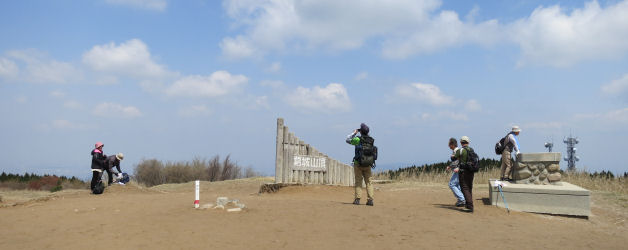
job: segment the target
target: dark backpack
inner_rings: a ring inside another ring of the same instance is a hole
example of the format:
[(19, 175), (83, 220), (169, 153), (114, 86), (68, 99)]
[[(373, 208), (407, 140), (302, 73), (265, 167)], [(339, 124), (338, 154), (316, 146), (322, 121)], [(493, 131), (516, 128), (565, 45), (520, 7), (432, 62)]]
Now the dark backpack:
[(98, 181), (98, 182), (92, 190), (93, 194), (102, 194), (104, 192), (105, 186), (103, 182), (102, 181)]
[(130, 180), (130, 179), (127, 173), (122, 173), (122, 178), (117, 181), (120, 183), (125, 184), (129, 182)]
[[(478, 172), (479, 170), (479, 158), (478, 156), (471, 147), (464, 147), (460, 150), (466, 150), (467, 152), (467, 161), (463, 163), (460, 163), (460, 168), (466, 170), (468, 170), (474, 172)], [(459, 153), (462, 154), (462, 151)]]
[(507, 134), (507, 135), (499, 140), (495, 145), (495, 152), (497, 155), (501, 155), (504, 150), (505, 150), (506, 146), (506, 145), (505, 141), (509, 134)]
[(364, 167), (369, 166), (373, 168), (375, 167), (375, 160), (377, 160), (378, 149), (374, 144), (374, 138), (367, 135), (360, 136), (360, 146), (358, 151), (357, 160), (360, 166)]

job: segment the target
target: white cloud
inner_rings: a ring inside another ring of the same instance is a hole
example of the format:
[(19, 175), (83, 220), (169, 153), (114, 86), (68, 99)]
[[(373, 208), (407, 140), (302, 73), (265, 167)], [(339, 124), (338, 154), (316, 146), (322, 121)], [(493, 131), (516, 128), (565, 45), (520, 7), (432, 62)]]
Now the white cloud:
[(106, 102), (97, 105), (93, 110), (93, 114), (99, 116), (115, 118), (133, 118), (138, 117), (142, 115), (138, 108), (131, 106), (124, 106), (120, 104)]
[(620, 58), (628, 52), (628, 5), (628, 1), (624, 1), (601, 8), (597, 1), (587, 2), (583, 8), (574, 9), (569, 13), (563, 8), (558, 5), (547, 7), (537, 7), (529, 17), (517, 21), (509, 27), (511, 39), (521, 47), (523, 57), (519, 63), (521, 65), (530, 64), (537, 64), (561, 67), (569, 66), (581, 61), (591, 60)]
[(9, 66), (10, 68), (17, 67), (13, 69), (8, 70), (14, 73), (18, 78), (26, 82), (41, 83), (67, 83), (78, 80), (82, 78), (82, 73), (71, 64), (64, 62), (60, 62), (49, 58), (47, 54), (35, 49), (29, 49), (27, 50), (15, 50), (7, 52), (8, 56), (24, 64), (25, 69), (19, 74), (15, 74), (18, 71), (19, 66), (14, 64)]
[(597, 1), (588, 2), (582, 8), (566, 9), (558, 5), (537, 8), (528, 16), (509, 23), (499, 23), (496, 19), (477, 21), (481, 9), (476, 6), (462, 19), (460, 13), (441, 9), (442, 0), (392, 0), (388, 1), (366, 0), (346, 0), (342, 1), (328, 0), (311, 1), (305, 0), (229, 0), (223, 4), (237, 34), (223, 39), (220, 45), (225, 56), (234, 59), (250, 57), (261, 57), (269, 53), (292, 53), (319, 49), (328, 50), (350, 50), (362, 48), (369, 40), (381, 45), (381, 56), (390, 59), (402, 59), (466, 45), (488, 46), (499, 43), (504, 44), (513, 43), (520, 48), (522, 55), (518, 66), (537, 64), (564, 67), (583, 61), (616, 59), (624, 57), (628, 51), (628, 11), (628, 1), (622, 1), (602, 7)]
[(625, 74), (622, 78), (614, 80), (610, 83), (602, 86), (601, 88), (602, 92), (611, 95), (624, 95), (628, 96), (628, 74)]
[(490, 45), (500, 40), (500, 24), (495, 20), (490, 20), (482, 23), (466, 22), (459, 19), (458, 14), (452, 11), (442, 11), (439, 15), (427, 21), (416, 28), (408, 30), (408, 33), (385, 40), (382, 51), (382, 55), (386, 58), (393, 59), (404, 59), (416, 55), (427, 54), (447, 48), (469, 44)]
[(0, 77), (4, 77), (7, 78), (13, 77), (17, 75), (19, 71), (19, 69), (15, 63), (11, 60), (4, 58), (0, 58)]
[(282, 67), (280, 62), (273, 62), (267, 69), (267, 71), (274, 73), (276, 73), (280, 71)]
[(464, 106), (467, 111), (476, 112), (478, 112), (482, 110), (482, 107), (477, 100), (473, 99), (470, 99), (472, 100), (467, 101), (465, 105)]
[(285, 100), (291, 106), (303, 112), (315, 111), (319, 112), (330, 113), (345, 112), (350, 111), (352, 107), (347, 91), (343, 85), (338, 83), (331, 83), (324, 87), (315, 86), (312, 88), (299, 87), (291, 93), (289, 93)]
[(418, 83), (413, 83), (408, 85), (403, 85), (397, 86), (396, 90), (396, 94), (400, 97), (409, 99), (416, 100), (423, 103), (435, 106), (440, 106), (451, 105), (455, 103), (453, 98), (442, 93), (439, 87), (435, 85), (430, 84)]
[(62, 98), (66, 96), (66, 94), (64, 92), (57, 90), (50, 92), (49, 96), (50, 95), (52, 97), (58, 98)]
[(187, 117), (208, 116), (212, 114), (212, 112), (207, 106), (203, 105), (192, 105), (194, 106), (185, 107), (180, 109), (179, 111), (179, 115), (186, 117)]
[(550, 122), (534, 122), (526, 123), (521, 126), (522, 129), (536, 129), (541, 130), (554, 129), (558, 129), (562, 128), (566, 125), (565, 124), (561, 122), (552, 121)]
[(498, 26), (495, 20), (477, 24), (471, 21), (467, 22), (461, 21), (455, 12), (447, 11), (437, 12), (443, 2), (439, 0), (394, 0), (388, 1), (366, 0), (346, 0), (342, 1), (328, 0), (311, 1), (303, 0), (290, 0), (282, 1), (270, 0), (262, 1), (240, 0), (232, 0), (223, 2), (228, 16), (233, 19), (235, 27), (243, 27), (243, 33), (230, 37), (224, 38), (220, 45), (224, 55), (230, 58), (239, 58), (261, 56), (271, 51), (294, 51), (320, 48), (334, 50), (349, 50), (361, 48), (369, 39), (380, 39), (384, 40), (383, 55), (390, 58), (404, 58), (415, 54), (428, 53), (446, 47), (468, 43), (491, 43), (496, 36), (492, 34)]
[[(155, 62), (146, 44), (138, 39), (133, 39), (117, 45), (113, 42), (102, 45), (97, 45), (87, 52), (83, 54), (83, 62), (96, 71), (113, 74), (118, 74), (140, 78), (147, 78), (158, 79), (166, 77), (176, 77), (177, 73), (169, 71), (166, 67)], [(112, 79), (110, 78), (108, 82)]]
[(270, 105), (267, 96), (259, 96), (261, 97), (257, 97), (254, 99), (255, 101), (252, 107), (254, 109), (270, 109)]
[(64, 102), (63, 106), (70, 109), (81, 109), (85, 107), (80, 103), (76, 101), (70, 100), (65, 102)]
[[(85, 130), (89, 128), (89, 126), (84, 124), (74, 123), (67, 120), (59, 119), (60, 120), (56, 120), (52, 121), (50, 126), (53, 128), (58, 129), (78, 130)], [(47, 124), (43, 126), (47, 127)]]
[(15, 101), (18, 103), (22, 104), (28, 102), (28, 98), (24, 96), (20, 95), (20, 96), (15, 97)]
[(131, 7), (144, 9), (156, 11), (163, 11), (166, 9), (167, 5), (167, 1), (165, 0), (106, 0), (107, 3), (117, 5), (122, 5)]
[(447, 111), (440, 111), (442, 112), (432, 113), (425, 113), (421, 114), (421, 119), (425, 121), (433, 121), (443, 120), (464, 121), (468, 121), (469, 118), (466, 114)]
[(208, 76), (202, 76), (196, 75), (184, 77), (176, 82), (165, 90), (165, 93), (172, 96), (211, 97), (219, 97), (224, 96), (238, 92), (247, 84), (248, 78), (242, 75), (232, 75), (226, 71), (217, 71)]
[(354, 77), (355, 82), (356, 81), (360, 81), (364, 80), (368, 78), (368, 72), (364, 71), (363, 71), (359, 73)]
[(261, 82), (260, 81), (260, 85), (265, 87), (278, 88), (285, 86), (283, 85), (285, 84), (281, 81), (266, 80)]
[(614, 110), (605, 113), (583, 114), (578, 114), (574, 116), (578, 120), (586, 120), (593, 121), (597, 124), (602, 123), (609, 123), (617, 125), (619, 124), (623, 125), (628, 123), (628, 107), (622, 109)]

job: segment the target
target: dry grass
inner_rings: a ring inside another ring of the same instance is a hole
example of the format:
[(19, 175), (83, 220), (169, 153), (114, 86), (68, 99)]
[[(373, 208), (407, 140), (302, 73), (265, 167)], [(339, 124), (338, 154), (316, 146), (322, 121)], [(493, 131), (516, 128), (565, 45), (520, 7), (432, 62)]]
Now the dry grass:
[(592, 176), (588, 173), (584, 172), (576, 172), (572, 173), (564, 173), (562, 179), (563, 181), (571, 183), (582, 187), (591, 190), (624, 194), (628, 194), (628, 180), (625, 178), (607, 178), (600, 176)]
[[(429, 172), (425, 171), (420, 171), (415, 173), (401, 173), (398, 177), (392, 180), (401, 181), (415, 182), (432, 183), (443, 183), (447, 184), (451, 178), (452, 172), (450, 171), (433, 171)], [(500, 173), (499, 169), (494, 168), (487, 170), (482, 170), (476, 173), (474, 177), (474, 184), (487, 184), (489, 179), (495, 179)], [(380, 172), (380, 173), (375, 174), (375, 179), (390, 179), (388, 175), (384, 173)]]
[[(593, 191), (610, 192), (618, 194), (628, 194), (628, 180), (625, 178), (607, 178), (599, 176), (592, 176), (588, 173), (584, 172), (577, 172), (575, 173), (563, 173), (563, 181), (571, 183)], [(393, 179), (395, 181), (428, 183), (436, 183), (446, 185), (449, 181), (451, 177), (451, 172), (441, 171), (436, 171), (426, 172), (421, 171), (413, 173), (401, 173), (398, 177)], [(500, 168), (493, 168), (486, 170), (482, 170), (476, 173), (474, 179), (474, 184), (478, 185), (487, 184), (489, 179), (497, 179), (500, 175)], [(389, 175), (382, 172), (375, 174), (375, 179), (390, 179)]]

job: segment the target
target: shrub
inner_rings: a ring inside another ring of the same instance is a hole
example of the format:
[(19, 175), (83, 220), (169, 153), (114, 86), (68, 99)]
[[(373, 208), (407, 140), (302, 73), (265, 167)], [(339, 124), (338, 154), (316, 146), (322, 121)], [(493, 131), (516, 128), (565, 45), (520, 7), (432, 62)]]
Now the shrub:
[(60, 178), (56, 176), (52, 175), (54, 176), (45, 176), (41, 178), (30, 181), (28, 185), (28, 189), (37, 190), (50, 190), (54, 187), (58, 185), (59, 182), (60, 184)]
[(143, 160), (135, 167), (134, 174), (135, 179), (140, 183), (150, 186), (159, 185), (164, 183), (165, 179), (162, 173), (163, 167), (164, 169), (163, 163), (155, 159), (150, 159), (148, 160)]
[(167, 183), (182, 183), (195, 180), (214, 181), (230, 180), (240, 178), (243, 176), (249, 177), (253, 177), (258, 174), (250, 168), (246, 169), (246, 173), (243, 175), (243, 168), (236, 163), (232, 161), (229, 154), (221, 163), (219, 156), (215, 156), (208, 161), (201, 158), (196, 158), (190, 162), (168, 162), (164, 164), (160, 161), (155, 159), (143, 160), (136, 166), (134, 173), (134, 177), (138, 183), (142, 183), (148, 187)]

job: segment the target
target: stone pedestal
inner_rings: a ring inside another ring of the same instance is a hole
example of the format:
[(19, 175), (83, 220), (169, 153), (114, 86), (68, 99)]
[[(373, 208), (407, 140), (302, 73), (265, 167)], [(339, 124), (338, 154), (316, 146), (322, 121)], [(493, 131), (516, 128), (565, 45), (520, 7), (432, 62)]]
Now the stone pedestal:
[[(502, 188), (503, 195), (510, 210), (516, 211), (540, 213), (563, 215), (580, 216), (586, 217), (590, 216), (590, 191), (563, 181), (561, 186), (553, 185), (536, 185), (507, 183)], [(498, 187), (493, 185), (496, 180), (489, 180), (489, 193), (491, 204), (501, 207), (505, 207), (504, 200), (499, 192)]]
[(560, 166), (561, 154), (557, 152), (553, 153), (521, 153), (514, 164), (513, 177), (516, 184), (548, 184), (561, 185), (561, 179)]

